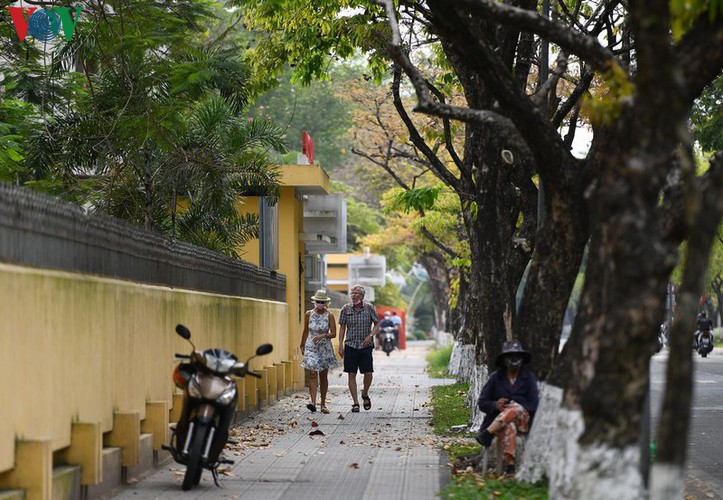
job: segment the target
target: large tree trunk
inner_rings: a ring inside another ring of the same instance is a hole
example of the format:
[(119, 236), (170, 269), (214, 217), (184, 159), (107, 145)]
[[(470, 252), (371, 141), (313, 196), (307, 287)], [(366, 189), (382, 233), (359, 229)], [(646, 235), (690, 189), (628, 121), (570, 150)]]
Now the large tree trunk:
[(448, 272), (444, 259), (440, 254), (432, 252), (428, 252), (421, 255), (419, 260), (427, 271), (429, 278), (428, 283), (432, 295), (435, 318), (435, 327), (437, 331), (446, 332), (450, 332), (449, 295), (449, 289)]
[(547, 379), (557, 358), (564, 317), (579, 268), (588, 234), (586, 212), (580, 187), (571, 186), (565, 191), (548, 189), (546, 193), (546, 216), (538, 235), (515, 327), (516, 336), (533, 355), (531, 365), (539, 380), (543, 381)]

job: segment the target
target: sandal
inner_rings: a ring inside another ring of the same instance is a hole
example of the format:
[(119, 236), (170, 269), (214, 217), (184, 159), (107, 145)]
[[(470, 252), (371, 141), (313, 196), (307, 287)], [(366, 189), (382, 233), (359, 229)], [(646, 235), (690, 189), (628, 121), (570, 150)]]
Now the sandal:
[(360, 412), (360, 407), (358, 403), (356, 403), (352, 405), (352, 407), (351, 412), (358, 413)]
[(365, 410), (370, 410), (371, 408), (371, 401), (369, 397), (362, 394), (363, 406)]
[(316, 408), (314, 404), (309, 403), (309, 404), (306, 405), (307, 409), (311, 412), (314, 413), (316, 412)]
[(321, 408), (321, 412), (324, 414), (328, 414), (331, 412), (325, 407), (327, 406), (322, 406)]

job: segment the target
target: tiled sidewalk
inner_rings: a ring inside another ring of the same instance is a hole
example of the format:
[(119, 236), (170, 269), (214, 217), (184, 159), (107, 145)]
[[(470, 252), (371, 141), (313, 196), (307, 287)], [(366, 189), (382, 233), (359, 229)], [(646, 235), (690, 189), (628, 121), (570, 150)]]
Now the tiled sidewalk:
[[(183, 492), (180, 487), (184, 468), (173, 462), (136, 484), (124, 488), (113, 497), (118, 499), (185, 498), (242, 498), (246, 500), (365, 499), (436, 499), (448, 473), (448, 467), (441, 456), (430, 424), (431, 414), (427, 406), (432, 385), (454, 382), (450, 380), (431, 379), (425, 374), (427, 343), (409, 342), (406, 351), (395, 351), (388, 357), (375, 350), (375, 377), (370, 394), (373, 409), (351, 414), (351, 401), (346, 384), (346, 375), (338, 369), (330, 373), (328, 404), (331, 414), (311, 413), (306, 409), (309, 392), (299, 392), (255, 413), (240, 425), (234, 437), (241, 444), (226, 454), (237, 462), (220, 475), (221, 489), (214, 485), (210, 472), (205, 471), (200, 485), (189, 492)], [(318, 430), (324, 434), (309, 436), (310, 432)], [(361, 390), (361, 375), (357, 382)]]

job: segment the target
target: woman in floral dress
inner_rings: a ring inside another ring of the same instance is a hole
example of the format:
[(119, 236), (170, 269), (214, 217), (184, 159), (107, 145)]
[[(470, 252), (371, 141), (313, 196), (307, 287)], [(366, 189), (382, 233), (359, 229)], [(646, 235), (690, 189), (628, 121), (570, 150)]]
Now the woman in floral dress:
[(323, 413), (328, 415), (329, 411), (326, 407), (326, 397), (328, 386), (328, 369), (339, 366), (331, 341), (336, 335), (336, 323), (333, 314), (326, 309), (330, 299), (325, 290), (318, 290), (312, 298), (315, 304), (314, 309), (307, 311), (305, 315), (305, 322), (300, 346), (303, 357), (301, 365), (307, 372), (309, 377), (309, 391), (312, 402), (306, 406), (312, 413), (316, 411), (317, 377), (318, 371), (318, 383), (321, 397), (320, 406)]

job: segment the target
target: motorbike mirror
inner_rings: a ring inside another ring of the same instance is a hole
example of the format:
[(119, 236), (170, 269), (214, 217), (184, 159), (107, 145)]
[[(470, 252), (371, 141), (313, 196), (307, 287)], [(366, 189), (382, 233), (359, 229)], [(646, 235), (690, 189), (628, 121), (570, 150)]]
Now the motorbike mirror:
[(259, 356), (268, 354), (272, 352), (273, 348), (272, 344), (263, 344), (258, 347), (256, 351), (256, 355)]
[(189, 340), (191, 336), (191, 333), (189, 329), (185, 326), (181, 324), (178, 324), (175, 329), (176, 333), (183, 338), (187, 340)]

